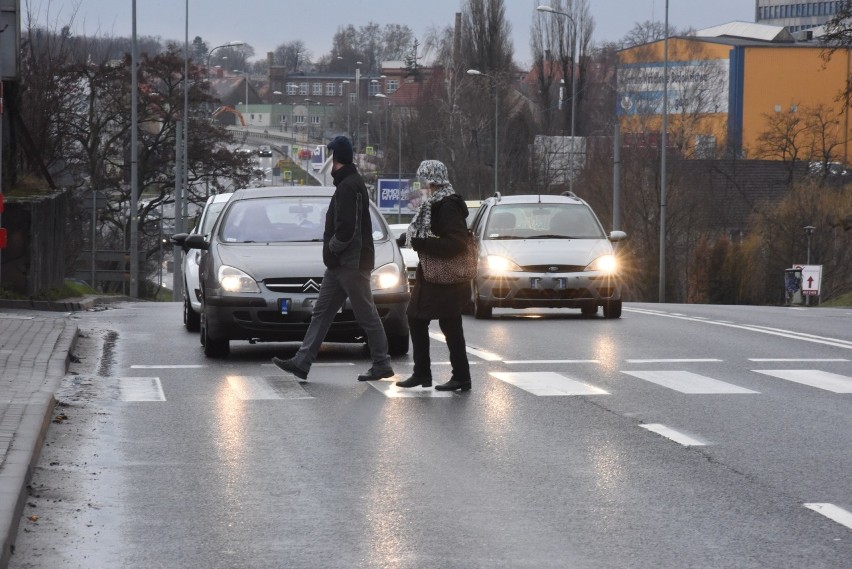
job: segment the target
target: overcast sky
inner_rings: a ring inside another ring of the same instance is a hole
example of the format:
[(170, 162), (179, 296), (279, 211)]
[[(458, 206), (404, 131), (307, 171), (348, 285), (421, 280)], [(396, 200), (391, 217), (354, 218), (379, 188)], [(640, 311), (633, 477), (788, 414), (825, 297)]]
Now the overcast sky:
[[(453, 23), (455, 12), (459, 11), (462, 0), (320, 0), (315, 2), (288, 0), (189, 0), (189, 40), (200, 35), (211, 47), (231, 41), (245, 41), (254, 47), (256, 60), (282, 43), (298, 39), (303, 41), (316, 57), (330, 51), (332, 37), (337, 29), (350, 23), (358, 27), (371, 21), (380, 24), (394, 23), (408, 25), (418, 38), (422, 38), (430, 27), (444, 27)], [(132, 0), (25, 0), (38, 14), (38, 20), (60, 25), (67, 23), (75, 6), (79, 6), (73, 30), (76, 34), (131, 36)], [(664, 19), (665, 0), (589, 0), (596, 27), (593, 41), (599, 43), (621, 39), (637, 22)], [(679, 29), (690, 27), (700, 29), (736, 20), (754, 22), (755, 4), (754, 0), (670, 0), (669, 14), (670, 24)], [(137, 0), (137, 34), (158, 36), (165, 40), (183, 40), (185, 35), (185, 2), (181, 0)], [(530, 63), (529, 31), (537, 0), (506, 0), (506, 14), (511, 24), (516, 63), (522, 65)]]

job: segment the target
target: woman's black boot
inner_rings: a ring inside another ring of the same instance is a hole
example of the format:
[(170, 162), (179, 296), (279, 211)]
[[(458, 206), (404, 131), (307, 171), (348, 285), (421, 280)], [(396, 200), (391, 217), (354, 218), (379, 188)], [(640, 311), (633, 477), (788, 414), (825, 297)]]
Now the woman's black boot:
[(406, 380), (395, 382), (398, 387), (408, 388), (420, 386), (423, 387), (432, 387), (432, 378), (429, 376), (419, 376), (415, 374), (411, 376)]
[(466, 391), (471, 389), (471, 380), (469, 379), (462, 380), (453, 378), (446, 383), (435, 386), (435, 389), (441, 391), (453, 391), (457, 390)]

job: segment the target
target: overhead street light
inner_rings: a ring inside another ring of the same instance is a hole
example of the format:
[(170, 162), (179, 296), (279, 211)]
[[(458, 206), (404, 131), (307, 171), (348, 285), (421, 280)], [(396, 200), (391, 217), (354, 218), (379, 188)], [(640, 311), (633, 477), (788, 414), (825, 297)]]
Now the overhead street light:
[(499, 95), (495, 77), (475, 69), (469, 69), (466, 73), (472, 76), (488, 77), (491, 81), (494, 88), (495, 103), (494, 124), (494, 190), (495, 196), (498, 192), (498, 124), (499, 102)]
[(575, 151), (575, 127), (577, 90), (576, 81), (576, 71), (575, 60), (577, 48), (578, 30), (576, 23), (573, 17), (567, 13), (558, 11), (550, 6), (541, 5), (536, 8), (537, 11), (550, 13), (559, 16), (563, 16), (569, 20), (573, 29), (573, 41), (571, 57), (572, 71), (572, 90), (570, 135), (571, 137), (571, 170), (569, 178), (569, 190), (573, 192), (574, 168), (574, 164), (576, 156)]

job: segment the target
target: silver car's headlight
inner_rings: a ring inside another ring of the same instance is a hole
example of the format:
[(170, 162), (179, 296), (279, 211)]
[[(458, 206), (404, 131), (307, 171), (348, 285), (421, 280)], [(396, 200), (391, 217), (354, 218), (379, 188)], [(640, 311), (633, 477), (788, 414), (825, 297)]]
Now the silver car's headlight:
[(505, 257), (494, 255), (488, 255), (485, 260), (485, 265), (489, 271), (498, 273), (509, 272), (517, 272), (522, 271), (521, 267), (519, 266), (513, 261)]
[(260, 288), (254, 279), (242, 270), (230, 266), (224, 265), (218, 269), (217, 277), (220, 285), (226, 292), (251, 293), (260, 293)]
[(597, 258), (584, 269), (587, 271), (596, 271), (611, 275), (617, 271), (618, 265), (616, 257), (610, 254), (608, 254)]
[(402, 281), (401, 271), (396, 263), (390, 263), (376, 269), (371, 274), (371, 290), (379, 290), (390, 289), (399, 286)]

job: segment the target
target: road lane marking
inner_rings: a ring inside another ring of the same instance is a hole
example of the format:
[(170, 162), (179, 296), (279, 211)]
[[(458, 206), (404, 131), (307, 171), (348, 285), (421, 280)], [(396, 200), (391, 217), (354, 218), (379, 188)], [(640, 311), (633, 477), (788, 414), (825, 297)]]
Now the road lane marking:
[(852, 513), (831, 503), (805, 503), (803, 506), (816, 512), (852, 530)]
[(509, 372), (488, 372), (494, 377), (537, 396), (566, 396), (589, 395), (609, 395), (607, 391), (553, 372), (523, 372), (519, 373)]
[(600, 364), (600, 360), (594, 359), (565, 359), (563, 360), (503, 360), (502, 363), (511, 365), (518, 364), (565, 364), (588, 363)]
[(623, 371), (621, 372), (685, 394), (757, 394), (758, 392), (687, 371)]
[(724, 321), (708, 320), (652, 310), (633, 308), (624, 308), (625, 311), (654, 316), (659, 316), (728, 327), (783, 337), (791, 339), (821, 344), (848, 349), (852, 349), (852, 342), (835, 338), (819, 336), (782, 329), (766, 327), (757, 325), (744, 325), (734, 324), (728, 321)]
[[(489, 351), (471, 346), (467, 346), (466, 351), (472, 355), (487, 361), (501, 361), (503, 357)], [(444, 335), (436, 332), (430, 332), (429, 336), (434, 339), (441, 342), (446, 343), (446, 339)]]
[(695, 358), (693, 359), (630, 359), (624, 360), (628, 363), (686, 363), (719, 362), (723, 362), (723, 360), (714, 358)]
[(131, 365), (130, 368), (133, 369), (195, 369), (206, 368), (208, 365), (200, 364), (194, 364), (190, 365)]
[(842, 358), (748, 358), (749, 361), (758, 362), (849, 362), (850, 360)]
[[(320, 363), (314, 362), (311, 367), (336, 367), (353, 366), (356, 364), (353, 362), (332, 362)], [(264, 363), (260, 366), (267, 366), (271, 367), (273, 366), (278, 367), (271, 363)]]
[(295, 378), (278, 376), (274, 377), (242, 376), (232, 375), (226, 378), (229, 386), (238, 398), (242, 400), (270, 400), (293, 399), (314, 399), (304, 389)]
[(852, 377), (845, 376), (819, 370), (751, 370), (757, 373), (771, 376), (828, 391), (841, 394), (852, 393)]
[(656, 433), (675, 442), (684, 446), (705, 446), (706, 443), (664, 425), (660, 424), (641, 424), (640, 427)]
[(391, 398), (444, 398), (453, 396), (453, 392), (449, 391), (438, 391), (432, 388), (424, 388), (420, 387), (410, 388), (402, 388), (395, 385), (395, 381), (372, 381), (368, 383), (386, 397)]
[(143, 402), (166, 401), (166, 399), (161, 382), (159, 377), (116, 377), (118, 390), (117, 397), (118, 401), (131, 402)]

